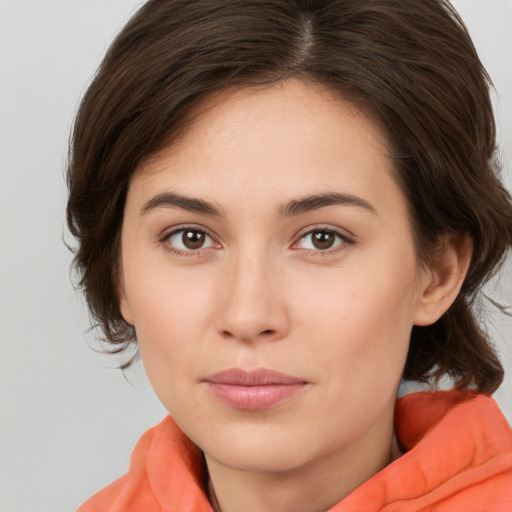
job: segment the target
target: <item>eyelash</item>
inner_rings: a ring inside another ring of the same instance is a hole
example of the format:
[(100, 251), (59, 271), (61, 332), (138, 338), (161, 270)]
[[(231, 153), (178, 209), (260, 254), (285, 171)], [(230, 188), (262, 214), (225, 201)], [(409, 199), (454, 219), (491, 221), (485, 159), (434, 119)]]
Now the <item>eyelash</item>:
[[(324, 250), (318, 249), (302, 249), (308, 256), (319, 257), (331, 256), (347, 248), (347, 246), (354, 244), (354, 240), (347, 235), (335, 229), (320, 226), (312, 228), (300, 235), (296, 242), (292, 243), (292, 249), (302, 240), (309, 236), (311, 236), (315, 233), (321, 233), (333, 235), (338, 239), (336, 245), (333, 246)], [(297, 251), (301, 249), (293, 249)]]
[[(291, 246), (292, 250), (300, 250), (300, 248), (294, 248), (301, 240), (316, 233), (324, 233), (333, 235), (338, 239), (338, 243), (334, 247), (323, 250), (319, 249), (302, 249), (309, 256), (320, 256), (320, 257), (332, 255), (340, 251), (344, 250), (347, 246), (355, 243), (353, 239), (337, 230), (320, 226), (308, 230), (299, 236), (299, 237)], [(200, 235), (203, 235), (211, 239), (214, 244), (221, 246), (203, 229), (190, 226), (185, 226), (174, 230), (166, 234), (160, 239), (160, 243), (164, 246), (165, 250), (180, 257), (201, 256), (205, 250), (211, 247), (202, 247), (195, 249), (183, 250), (170, 245), (169, 240), (174, 236), (181, 233), (190, 232), (194, 232)]]
[(166, 234), (161, 238), (160, 243), (164, 246), (165, 250), (180, 257), (198, 257), (202, 255), (205, 250), (209, 249), (209, 247), (206, 248), (202, 247), (195, 250), (191, 249), (185, 250), (177, 248), (173, 246), (169, 243), (170, 239), (174, 236), (181, 233), (192, 232), (200, 234), (205, 236), (212, 240), (212, 242), (220, 247), (220, 244), (216, 243), (213, 237), (207, 233), (204, 229), (192, 226), (185, 226), (174, 230)]

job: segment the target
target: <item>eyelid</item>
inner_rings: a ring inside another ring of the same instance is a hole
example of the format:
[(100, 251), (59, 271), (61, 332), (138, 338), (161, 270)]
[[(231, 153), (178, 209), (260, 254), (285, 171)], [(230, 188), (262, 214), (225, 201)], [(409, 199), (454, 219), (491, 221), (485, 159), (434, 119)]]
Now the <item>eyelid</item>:
[[(216, 249), (221, 247), (221, 245), (218, 241), (216, 236), (203, 226), (191, 224), (184, 224), (180, 225), (174, 226), (165, 230), (158, 238), (159, 243), (163, 245), (166, 250), (175, 254), (188, 256), (193, 255), (197, 255), (206, 250), (214, 248)], [(212, 246), (195, 249), (183, 249), (173, 246), (169, 242), (170, 238), (178, 233), (188, 231), (196, 231), (202, 233), (211, 239), (213, 243), (213, 248)]]
[[(294, 238), (295, 241), (292, 243), (291, 248), (295, 250), (301, 250), (319, 254), (329, 254), (340, 250), (347, 245), (351, 245), (355, 243), (355, 235), (354, 235), (346, 230), (328, 225), (315, 225), (313, 226), (309, 226), (300, 231)], [(342, 242), (330, 248), (322, 250), (323, 249), (304, 249), (297, 246), (301, 240), (307, 236), (320, 231), (329, 232), (340, 238)]]
[[(218, 237), (210, 232), (211, 231), (201, 225), (193, 224), (183, 224), (170, 227), (164, 231), (158, 239), (159, 243), (165, 246), (165, 249), (176, 254), (186, 256), (197, 255), (206, 250), (214, 248), (217, 249), (223, 247), (218, 241)], [(314, 225), (301, 229), (294, 237), (294, 241), (290, 247), (293, 250), (301, 250), (305, 252), (328, 255), (341, 250), (347, 246), (355, 243), (355, 236), (347, 230), (329, 225)], [(196, 249), (181, 249), (165, 243), (174, 235), (187, 230), (196, 231), (203, 233), (212, 240), (214, 246), (203, 247)], [(342, 241), (330, 248), (324, 249), (306, 249), (297, 246), (302, 239), (318, 231), (325, 231), (333, 234)]]

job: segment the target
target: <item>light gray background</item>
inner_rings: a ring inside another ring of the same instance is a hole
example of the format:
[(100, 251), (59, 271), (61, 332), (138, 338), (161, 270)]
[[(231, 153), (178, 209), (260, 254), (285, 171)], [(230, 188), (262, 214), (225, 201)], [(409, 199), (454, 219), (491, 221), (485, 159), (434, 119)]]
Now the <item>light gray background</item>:
[[(115, 368), (115, 361), (90, 349), (95, 336), (87, 331), (89, 318), (81, 301), (69, 282), (70, 255), (62, 243), (66, 190), (63, 178), (69, 129), (77, 103), (113, 36), (142, 1), (138, 0), (0, 0), (0, 393), (0, 512), (60, 512), (72, 510), (92, 493), (125, 472), (132, 447), (142, 432), (166, 414), (152, 393), (140, 365), (126, 374), (128, 381)], [(509, 189), (512, 179), (512, 0), (458, 0), (454, 2), (472, 32), (477, 48), (495, 83), (499, 134)], [(491, 328), (508, 372), (508, 379), (495, 396), (511, 422), (512, 418), (512, 321), (491, 313)], [(495, 295), (512, 304), (512, 275), (510, 263)]]

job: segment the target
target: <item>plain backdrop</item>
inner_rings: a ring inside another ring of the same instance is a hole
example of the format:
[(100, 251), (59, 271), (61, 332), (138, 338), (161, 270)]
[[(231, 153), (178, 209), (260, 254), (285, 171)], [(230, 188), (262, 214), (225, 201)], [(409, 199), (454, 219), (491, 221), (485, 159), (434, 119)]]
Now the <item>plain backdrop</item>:
[[(69, 130), (79, 100), (111, 39), (142, 1), (138, 0), (0, 0), (0, 401), (0, 512), (61, 512), (73, 510), (87, 497), (126, 471), (132, 447), (143, 432), (166, 414), (154, 396), (140, 364), (123, 376), (113, 359), (97, 352), (94, 333), (88, 331), (88, 315), (79, 294), (73, 289), (69, 277), (70, 254), (63, 244), (66, 194), (64, 175)], [(494, 81), (497, 92), (495, 96), (502, 159), (510, 189), (512, 177), (512, 0), (459, 0), (454, 2), (470, 29), (482, 59)], [(509, 376), (495, 396), (510, 422), (512, 418), (512, 321), (491, 311), (489, 328), (499, 348)], [(512, 304), (512, 272), (509, 263), (498, 287), (490, 286), (492, 295)]]

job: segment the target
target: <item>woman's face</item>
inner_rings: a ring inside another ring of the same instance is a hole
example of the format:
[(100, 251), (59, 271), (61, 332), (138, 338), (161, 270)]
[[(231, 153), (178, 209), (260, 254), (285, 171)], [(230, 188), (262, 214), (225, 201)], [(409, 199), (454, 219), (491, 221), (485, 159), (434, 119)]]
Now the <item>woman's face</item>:
[(208, 461), (241, 470), (284, 471), (307, 466), (325, 458), (337, 458), (381, 444), (391, 437), (393, 406), (426, 279), (417, 262), (405, 198), (392, 177), (392, 166), (378, 127), (350, 105), (316, 86), (289, 79), (271, 87), (220, 94), (210, 101), (183, 138), (140, 167), (129, 187), (122, 234), (122, 268), (121, 309), (126, 320), (134, 325), (144, 365), (157, 395), (188, 436), (204, 451)]

